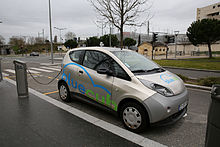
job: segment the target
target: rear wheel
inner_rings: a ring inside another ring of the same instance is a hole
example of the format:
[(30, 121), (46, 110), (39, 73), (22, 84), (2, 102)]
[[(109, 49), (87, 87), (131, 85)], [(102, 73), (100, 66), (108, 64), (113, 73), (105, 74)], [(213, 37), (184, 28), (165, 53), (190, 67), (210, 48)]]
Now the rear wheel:
[(69, 102), (71, 99), (69, 89), (66, 83), (64, 82), (62, 82), (60, 83), (58, 89), (59, 87), (59, 95), (62, 100), (66, 102)]
[(141, 132), (145, 131), (149, 123), (148, 118), (148, 116), (144, 108), (139, 104), (135, 102), (128, 102), (123, 105), (120, 112), (120, 117), (126, 129), (127, 129), (133, 132)]

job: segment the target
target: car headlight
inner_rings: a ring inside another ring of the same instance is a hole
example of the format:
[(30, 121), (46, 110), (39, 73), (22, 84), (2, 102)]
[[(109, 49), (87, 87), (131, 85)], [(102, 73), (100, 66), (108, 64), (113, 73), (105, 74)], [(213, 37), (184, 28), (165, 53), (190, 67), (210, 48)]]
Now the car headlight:
[(161, 85), (153, 83), (149, 81), (141, 79), (138, 80), (140, 80), (142, 84), (151, 89), (167, 97), (173, 96), (174, 94), (171, 90)]
[(167, 97), (173, 96), (174, 95), (172, 91), (165, 87), (158, 84), (153, 84), (155, 83), (151, 84), (152, 89), (163, 95)]

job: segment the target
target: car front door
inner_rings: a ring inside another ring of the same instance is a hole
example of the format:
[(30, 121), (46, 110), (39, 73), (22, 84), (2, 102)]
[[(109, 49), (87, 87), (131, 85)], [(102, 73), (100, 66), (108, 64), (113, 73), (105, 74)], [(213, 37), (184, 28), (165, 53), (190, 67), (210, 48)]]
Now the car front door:
[(98, 51), (91, 50), (87, 50), (85, 53), (83, 63), (82, 61), (83, 68), (79, 71), (81, 84), (83, 85), (85, 89), (85, 93), (84, 94), (88, 97), (104, 105), (113, 109), (114, 109), (114, 105), (112, 103), (112, 90), (113, 76), (105, 74), (101, 74), (97, 72), (100, 69), (107, 69), (111, 70), (111, 68), (110, 57), (106, 54), (102, 52)]

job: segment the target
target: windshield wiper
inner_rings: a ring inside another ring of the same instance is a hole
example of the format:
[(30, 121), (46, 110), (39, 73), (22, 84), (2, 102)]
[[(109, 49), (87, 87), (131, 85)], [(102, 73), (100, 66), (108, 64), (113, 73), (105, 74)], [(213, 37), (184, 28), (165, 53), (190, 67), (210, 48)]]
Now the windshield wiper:
[(147, 71), (145, 70), (139, 69), (141, 70), (134, 70), (131, 72), (136, 73), (142, 73)]
[(150, 70), (147, 70), (147, 72), (157, 71), (160, 72), (166, 71), (162, 68), (154, 68)]

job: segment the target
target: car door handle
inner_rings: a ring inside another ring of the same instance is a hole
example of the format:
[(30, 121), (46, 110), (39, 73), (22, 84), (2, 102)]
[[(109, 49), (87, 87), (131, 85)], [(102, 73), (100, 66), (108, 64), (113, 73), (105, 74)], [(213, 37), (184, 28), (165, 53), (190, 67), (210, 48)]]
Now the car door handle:
[(83, 71), (80, 70), (79, 73), (83, 74)]

